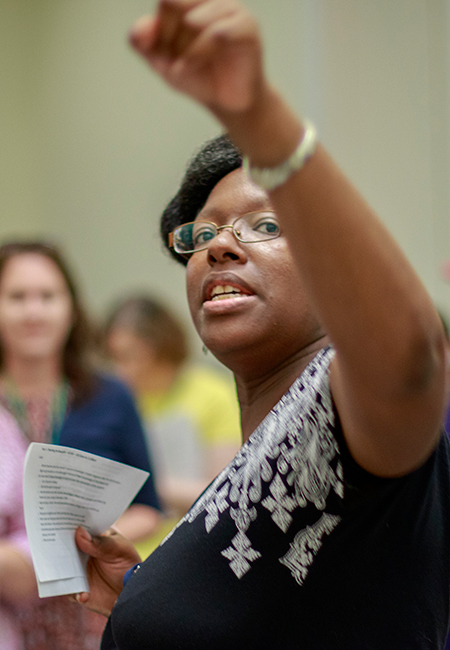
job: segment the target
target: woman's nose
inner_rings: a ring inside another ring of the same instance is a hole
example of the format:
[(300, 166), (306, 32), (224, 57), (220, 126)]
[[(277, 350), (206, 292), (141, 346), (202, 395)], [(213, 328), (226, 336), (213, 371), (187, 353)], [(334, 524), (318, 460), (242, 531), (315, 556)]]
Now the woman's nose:
[(247, 259), (245, 248), (243, 246), (236, 237), (231, 225), (221, 226), (216, 235), (210, 242), (207, 251), (208, 261), (211, 265), (217, 262), (222, 262), (230, 260), (238, 261), (244, 263)]
[(25, 303), (25, 311), (28, 317), (38, 317), (45, 311), (45, 307), (44, 302), (40, 297), (33, 296), (28, 298)]

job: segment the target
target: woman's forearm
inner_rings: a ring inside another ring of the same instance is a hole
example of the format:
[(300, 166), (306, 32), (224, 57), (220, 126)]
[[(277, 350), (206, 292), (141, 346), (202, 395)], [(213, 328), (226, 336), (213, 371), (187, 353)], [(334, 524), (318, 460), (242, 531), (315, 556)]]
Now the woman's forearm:
[[(271, 199), (297, 262), (303, 281), (332, 341), (348, 360), (349, 367), (362, 369), (369, 380), (380, 381), (380, 389), (401, 391), (411, 386), (415, 390), (422, 381), (427, 382), (432, 372), (443, 362), (442, 330), (433, 305), (424, 287), (397, 244), (366, 202), (320, 145), (313, 157), (285, 183), (271, 193)], [(262, 167), (274, 167), (290, 155), (300, 140), (302, 123), (277, 92), (267, 86), (250, 110), (241, 114), (223, 113), (219, 115), (237, 145), (241, 147), (254, 165)], [(361, 357), (362, 345), (365, 350), (363, 361)]]
[(17, 602), (24, 598), (37, 595), (37, 589), (34, 571), (30, 559), (26, 557), (15, 545), (7, 541), (0, 541), (0, 599), (13, 603)]
[(142, 540), (155, 534), (161, 522), (161, 514), (156, 509), (144, 504), (132, 504), (121, 516), (114, 525), (125, 537), (134, 542)]

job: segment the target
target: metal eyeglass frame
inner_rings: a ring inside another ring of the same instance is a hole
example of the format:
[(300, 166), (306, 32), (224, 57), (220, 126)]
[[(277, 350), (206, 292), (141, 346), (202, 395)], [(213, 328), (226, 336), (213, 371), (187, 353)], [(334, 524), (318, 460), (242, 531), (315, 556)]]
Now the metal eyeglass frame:
[[(187, 222), (178, 226), (168, 235), (168, 242), (169, 248), (173, 248), (177, 254), (185, 257), (189, 257), (193, 254), (207, 249), (212, 241), (219, 233), (219, 231), (226, 229), (231, 229), (237, 240), (242, 243), (259, 243), (276, 239), (281, 235), (281, 228), (275, 236), (271, 236), (263, 239), (247, 240), (242, 239), (239, 232), (235, 227), (236, 223), (249, 215), (256, 214), (261, 214), (268, 213), (275, 214), (275, 211), (266, 209), (268, 210), (258, 210), (246, 213), (238, 217), (230, 224), (226, 224), (218, 227), (214, 222), (206, 221), (197, 221)], [(202, 223), (213, 226), (216, 232), (214, 236), (203, 246), (194, 250), (184, 251), (177, 250), (175, 240), (175, 234), (181, 227)]]

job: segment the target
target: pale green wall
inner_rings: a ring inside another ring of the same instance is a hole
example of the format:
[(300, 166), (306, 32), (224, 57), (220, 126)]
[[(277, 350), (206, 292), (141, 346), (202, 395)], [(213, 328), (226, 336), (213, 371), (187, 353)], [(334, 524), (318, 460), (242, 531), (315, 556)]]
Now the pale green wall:
[[(158, 216), (180, 179), (186, 159), (201, 141), (219, 132), (215, 123), (203, 110), (165, 87), (129, 49), (125, 32), (137, 17), (150, 11), (154, 3), (140, 0), (0, 0), (0, 177), (1, 237), (22, 233), (42, 234), (62, 242), (79, 276), (93, 312), (99, 316), (115, 297), (133, 288), (147, 288), (161, 295), (188, 319), (184, 291), (184, 272), (161, 251), (157, 231)], [(321, 138), (390, 227), (438, 303), (450, 311), (450, 287), (439, 279), (438, 266), (450, 253), (448, 79), (450, 60), (446, 47), (448, 28), (445, 0), (248, 0), (247, 4), (258, 14), (267, 42), (267, 63), (271, 75), (297, 109), (317, 123)]]
[(0, 230), (1, 234), (24, 233), (39, 231), (42, 225), (41, 167), (39, 157), (37, 123), (33, 105), (35, 96), (35, 39), (36, 35), (33, 25), (36, 14), (34, 10), (36, 3), (13, 0), (0, 0)]

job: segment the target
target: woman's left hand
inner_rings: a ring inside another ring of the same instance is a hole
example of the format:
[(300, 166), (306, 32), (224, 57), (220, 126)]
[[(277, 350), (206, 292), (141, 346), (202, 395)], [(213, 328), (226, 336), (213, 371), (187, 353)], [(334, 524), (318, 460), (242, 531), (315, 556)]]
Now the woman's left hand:
[(174, 88), (189, 95), (216, 113), (245, 111), (253, 105), (264, 82), (260, 36), (257, 24), (252, 15), (236, 0), (160, 0), (156, 16), (142, 18), (131, 31), (130, 38), (133, 45), (159, 74)]
[(73, 596), (76, 600), (90, 609), (105, 616), (109, 616), (114, 605), (123, 587), (123, 577), (126, 571), (140, 561), (140, 557), (131, 542), (112, 528), (107, 531), (102, 535), (93, 537), (84, 529), (80, 527), (76, 531), (75, 537), (78, 548), (90, 556), (88, 563), (88, 574), (90, 593), (84, 592)]

